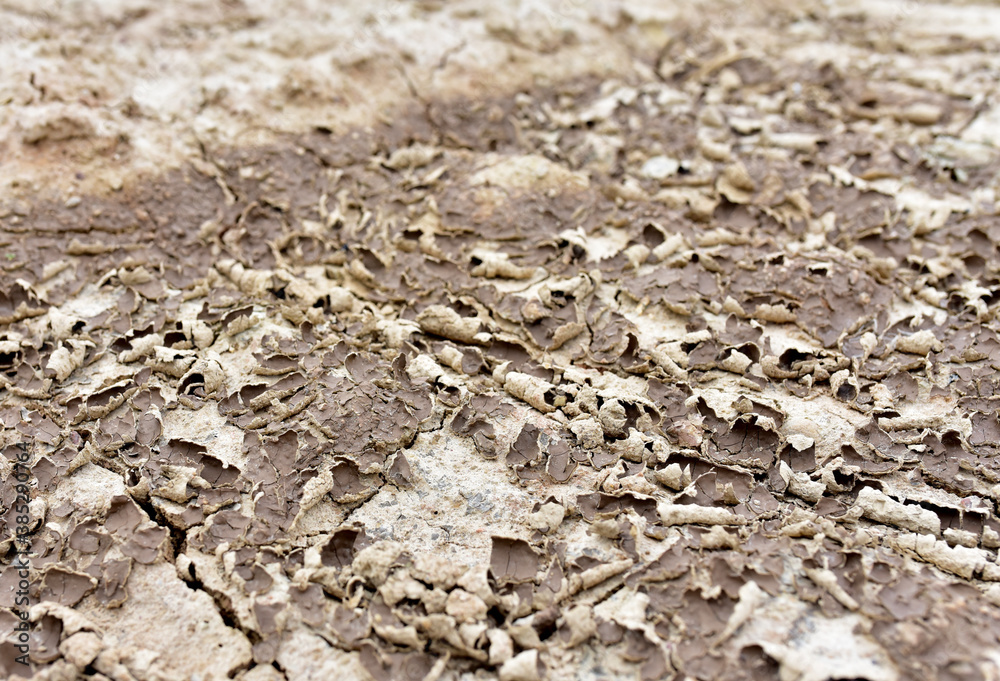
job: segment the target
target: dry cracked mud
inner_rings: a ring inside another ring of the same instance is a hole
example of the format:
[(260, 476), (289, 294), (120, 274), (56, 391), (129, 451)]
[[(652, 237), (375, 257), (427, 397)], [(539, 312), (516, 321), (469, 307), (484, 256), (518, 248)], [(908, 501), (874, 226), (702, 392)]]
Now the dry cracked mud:
[[(1000, 201), (1000, 5), (983, 3), (853, 2), (512, 2), (269, 3), (251, 0), (62, 2), (1, 1), (0, 6), (0, 422), (0, 550), (0, 673), (10, 678), (174, 681), (664, 679), (668, 680), (1000, 679)], [(30, 556), (26, 590), (16, 558), (22, 543)], [(22, 618), (31, 622), (27, 659), (18, 639)]]

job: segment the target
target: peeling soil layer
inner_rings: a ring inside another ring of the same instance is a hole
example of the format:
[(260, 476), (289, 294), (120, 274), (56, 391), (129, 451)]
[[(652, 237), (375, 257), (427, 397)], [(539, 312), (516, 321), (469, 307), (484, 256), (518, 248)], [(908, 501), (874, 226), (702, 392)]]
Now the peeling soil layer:
[[(0, 675), (49, 679), (300, 681), (310, 679), (539, 681), (543, 679), (1000, 679), (1000, 251), (1000, 7), (975, 4), (771, 2), (762, 5), (568, 2), (491, 8), (476, 2), (395, 4), (326, 10), (305, 1), (272, 8), (241, 1), (157, 6), (138, 0), (91, 7), (0, 2), (4, 59), (17, 64), (2, 86), (0, 193), (0, 642)], [(16, 537), (26, 525), (30, 567), (26, 606)], [(21, 618), (31, 620), (27, 665), (17, 644)]]

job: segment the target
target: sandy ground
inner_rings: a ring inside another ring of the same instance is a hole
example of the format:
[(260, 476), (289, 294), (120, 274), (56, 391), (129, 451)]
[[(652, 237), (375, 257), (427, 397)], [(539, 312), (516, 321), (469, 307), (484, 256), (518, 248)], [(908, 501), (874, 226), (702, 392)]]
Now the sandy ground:
[[(999, 328), (1000, 4), (912, 2), (434, 2), (0, 2), (0, 390), (3, 570), (0, 579), (0, 670), (11, 678), (128, 680), (471, 679), (1000, 679)], [(30, 555), (25, 589), (17, 552)]]

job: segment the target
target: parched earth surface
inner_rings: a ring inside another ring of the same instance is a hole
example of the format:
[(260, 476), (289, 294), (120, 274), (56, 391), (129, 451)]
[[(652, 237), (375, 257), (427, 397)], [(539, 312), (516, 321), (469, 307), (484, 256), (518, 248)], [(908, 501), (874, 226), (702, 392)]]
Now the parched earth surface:
[[(1000, 95), (1000, 6), (895, 2), (674, 3), (619, 1), (353, 3), (129, 0), (48, 3), (2, 0), (0, 17), (0, 416), (2, 436), (0, 674), (54, 680), (298, 680), (783, 679), (1000, 679), (1000, 373)], [(16, 463), (26, 457), (30, 467), (30, 667), (17, 662)]]

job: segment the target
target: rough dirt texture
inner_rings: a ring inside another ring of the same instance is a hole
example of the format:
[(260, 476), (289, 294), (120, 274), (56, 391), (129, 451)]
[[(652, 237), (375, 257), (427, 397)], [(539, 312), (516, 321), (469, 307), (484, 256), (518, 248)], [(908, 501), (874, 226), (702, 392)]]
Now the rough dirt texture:
[(14, 461), (31, 459), (31, 669), (14, 662), (16, 569), (0, 573), (0, 674), (48, 679), (303, 681), (307, 679), (706, 679), (1000, 679), (1000, 391), (1000, 215), (1000, 7), (974, 4), (799, 2), (675, 5), (660, 2), (362, 3), (124, 0), (51, 4), (3, 0), (0, 33), (0, 409), (4, 566), (11, 562), (15, 520)]

